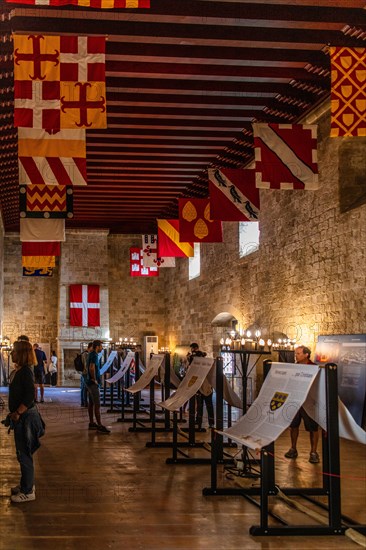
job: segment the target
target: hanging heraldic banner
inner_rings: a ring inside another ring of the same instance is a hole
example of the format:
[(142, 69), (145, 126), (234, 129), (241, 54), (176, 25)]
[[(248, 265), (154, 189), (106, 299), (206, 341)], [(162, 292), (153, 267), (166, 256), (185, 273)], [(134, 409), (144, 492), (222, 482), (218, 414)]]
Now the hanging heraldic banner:
[(208, 170), (211, 211), (211, 215), (212, 219), (224, 221), (258, 221), (260, 205), (260, 193), (255, 181), (255, 171), (251, 169), (236, 169), (219, 168)]
[(86, 185), (87, 181), (86, 162), (86, 134), (84, 129), (78, 130), (62, 130), (51, 133), (41, 129), (27, 128), (18, 128), (19, 184), (52, 185)]
[(175, 267), (175, 257), (159, 257), (157, 253), (157, 234), (143, 234), (142, 237), (143, 264), (144, 267)]
[(65, 219), (20, 218), (20, 241), (25, 242), (64, 242), (66, 238), (65, 235)]
[(34, 35), (14, 35), (14, 126), (58, 131), (62, 129), (107, 128), (105, 72), (105, 37)]
[(54, 185), (50, 186), (41, 184), (43, 185), (20, 185), (19, 190), (20, 218), (73, 218), (73, 186), (64, 186)]
[(213, 243), (218, 242), (222, 242), (223, 238), (222, 233), (222, 225), (221, 221), (212, 219), (210, 211), (210, 199), (183, 198), (179, 200), (179, 222), (180, 240), (184, 242), (190, 241), (193, 242), (208, 242)]
[(159, 271), (158, 267), (148, 267), (144, 266), (143, 261), (143, 250), (137, 247), (130, 247), (130, 277), (154, 277), (159, 276)]
[(278, 124), (256, 123), (253, 126), (255, 153), (256, 184), (257, 188), (286, 190), (290, 189), (313, 190), (318, 189), (317, 140), (317, 125)]
[(366, 136), (366, 48), (330, 47), (331, 65), (331, 137), (345, 136), (356, 137)]
[(158, 227), (158, 255), (162, 257), (194, 257), (194, 251), (193, 242), (180, 242), (180, 236), (179, 219), (157, 219)]
[(69, 286), (70, 298), (70, 326), (83, 327), (96, 327), (100, 326), (100, 308), (99, 285), (87, 285), (75, 284)]

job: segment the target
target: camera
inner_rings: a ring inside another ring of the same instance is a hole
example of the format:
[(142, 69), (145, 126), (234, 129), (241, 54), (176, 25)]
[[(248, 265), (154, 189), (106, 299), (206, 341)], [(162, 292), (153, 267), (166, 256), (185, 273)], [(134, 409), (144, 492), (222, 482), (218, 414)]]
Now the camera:
[(9, 414), (2, 420), (1, 421), (1, 425), (2, 423), (5, 427), (9, 427), (10, 425), (10, 415)]

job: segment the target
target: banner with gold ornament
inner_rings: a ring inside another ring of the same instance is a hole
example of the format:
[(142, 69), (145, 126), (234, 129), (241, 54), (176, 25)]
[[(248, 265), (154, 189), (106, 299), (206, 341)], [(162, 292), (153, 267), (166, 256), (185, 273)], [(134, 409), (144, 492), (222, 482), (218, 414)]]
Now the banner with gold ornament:
[(366, 136), (366, 48), (330, 47), (331, 65), (331, 137), (346, 136)]
[(184, 198), (186, 199), (179, 199), (179, 216), (180, 240), (184, 241), (201, 242), (222, 242), (223, 238), (222, 233), (222, 225), (221, 221), (211, 219), (210, 204), (210, 199)]

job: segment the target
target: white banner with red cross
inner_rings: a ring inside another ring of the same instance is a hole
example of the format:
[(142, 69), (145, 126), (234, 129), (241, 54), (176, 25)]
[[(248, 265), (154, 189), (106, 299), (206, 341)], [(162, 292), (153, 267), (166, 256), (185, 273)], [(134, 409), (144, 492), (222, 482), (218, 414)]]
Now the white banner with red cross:
[(70, 326), (95, 327), (100, 325), (100, 304), (99, 285), (86, 285), (76, 284), (74, 285), (70, 285)]

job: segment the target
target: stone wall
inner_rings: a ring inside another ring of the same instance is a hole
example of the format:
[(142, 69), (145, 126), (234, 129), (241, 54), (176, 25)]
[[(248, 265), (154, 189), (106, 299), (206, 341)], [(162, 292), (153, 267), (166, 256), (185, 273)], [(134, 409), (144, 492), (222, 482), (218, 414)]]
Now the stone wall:
[(49, 342), (52, 346), (56, 344), (57, 334), (58, 289), (59, 269), (55, 267), (53, 277), (22, 277), (22, 265), (21, 244), (18, 233), (6, 233), (4, 241), (4, 290), (3, 294), (4, 310), (3, 332), (13, 341), (21, 334), (27, 334), (33, 342)]

